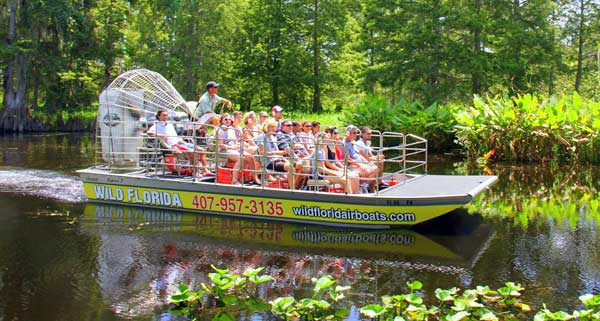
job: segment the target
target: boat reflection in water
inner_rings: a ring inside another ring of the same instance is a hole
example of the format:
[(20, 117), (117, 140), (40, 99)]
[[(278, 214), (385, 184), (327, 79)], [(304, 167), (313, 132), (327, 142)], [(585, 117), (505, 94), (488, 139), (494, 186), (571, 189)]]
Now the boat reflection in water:
[(341, 284), (350, 285), (356, 295), (386, 291), (384, 284), (389, 284), (388, 291), (395, 291), (410, 275), (405, 272), (414, 270), (438, 273), (459, 274), (471, 269), (492, 238), (493, 233), (488, 225), (483, 223), (480, 217), (461, 212), (456, 212), (418, 226), (419, 230), (349, 230), (242, 219), (210, 215), (203, 215), (151, 208), (87, 203), (82, 226), (86, 232), (99, 235), (99, 256), (100, 282), (104, 295), (110, 300), (115, 312), (125, 315), (145, 314), (164, 304), (180, 282), (196, 287), (202, 282), (209, 282), (206, 276), (211, 271), (210, 264), (240, 272), (248, 267), (265, 266), (265, 273), (273, 275), (276, 281), (261, 293), (267, 299), (292, 293), (303, 295), (311, 289), (311, 277), (321, 274), (333, 274)]

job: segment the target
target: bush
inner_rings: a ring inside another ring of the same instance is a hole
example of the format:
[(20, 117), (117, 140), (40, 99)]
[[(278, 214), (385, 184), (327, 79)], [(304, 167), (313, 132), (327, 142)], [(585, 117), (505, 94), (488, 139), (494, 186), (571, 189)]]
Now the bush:
[(350, 124), (361, 126), (366, 125), (373, 129), (381, 131), (391, 131), (414, 134), (426, 138), (430, 149), (436, 151), (441, 151), (449, 149), (453, 146), (454, 136), (454, 128), (455, 124), (454, 113), (460, 107), (456, 106), (447, 106), (435, 103), (427, 107), (423, 106), (420, 102), (410, 102), (403, 99), (394, 105), (387, 104), (381, 97), (375, 96), (369, 96), (366, 100), (360, 103), (352, 110), (345, 113), (345, 121)]
[(600, 158), (598, 151), (600, 147), (600, 103), (583, 101), (576, 92), (571, 96), (554, 97), (547, 98), (530, 95), (520, 95), (510, 98), (506, 96), (490, 98), (474, 97), (473, 105), (470, 109), (457, 113), (456, 118), (457, 123), (456, 130), (457, 142), (465, 148), (469, 156), (475, 158), (492, 151), (496, 160), (548, 162), (563, 160), (599, 162)]

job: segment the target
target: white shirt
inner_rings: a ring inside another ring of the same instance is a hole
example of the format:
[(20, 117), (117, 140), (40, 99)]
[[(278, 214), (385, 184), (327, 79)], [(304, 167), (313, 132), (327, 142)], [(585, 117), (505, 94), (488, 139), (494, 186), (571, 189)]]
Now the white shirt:
[(167, 141), (166, 142), (169, 147), (177, 144), (181, 142), (181, 140), (178, 135), (173, 124), (161, 121), (156, 123), (149, 129), (147, 133), (153, 135), (166, 137)]
[(366, 152), (365, 153), (365, 155), (369, 155), (370, 153), (370, 148), (368, 143), (366, 142), (361, 138), (359, 140), (354, 143), (356, 151), (359, 153), (362, 151)]

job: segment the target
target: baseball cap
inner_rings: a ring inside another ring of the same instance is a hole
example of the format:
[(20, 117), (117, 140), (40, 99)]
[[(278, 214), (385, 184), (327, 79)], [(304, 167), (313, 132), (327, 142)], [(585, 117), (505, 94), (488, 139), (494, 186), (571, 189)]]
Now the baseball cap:
[(283, 108), (281, 106), (277, 105), (272, 107), (272, 111), (278, 112), (282, 112), (283, 110)]
[(205, 87), (206, 87), (207, 91), (210, 88), (215, 88), (219, 87), (219, 84), (213, 81), (208, 81), (210, 82), (207, 82)]

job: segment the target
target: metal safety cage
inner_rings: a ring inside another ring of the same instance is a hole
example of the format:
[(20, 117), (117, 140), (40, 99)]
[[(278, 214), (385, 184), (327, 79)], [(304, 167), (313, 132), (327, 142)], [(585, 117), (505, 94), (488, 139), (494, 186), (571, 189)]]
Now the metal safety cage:
[(143, 134), (155, 119), (155, 115), (158, 110), (167, 110), (173, 119), (186, 119), (190, 111), (185, 101), (169, 81), (157, 73), (146, 69), (134, 69), (119, 76), (100, 94), (96, 133), (96, 165), (114, 170), (125, 169), (130, 170), (140, 165), (140, 149), (145, 148)]

